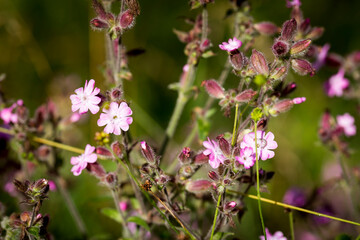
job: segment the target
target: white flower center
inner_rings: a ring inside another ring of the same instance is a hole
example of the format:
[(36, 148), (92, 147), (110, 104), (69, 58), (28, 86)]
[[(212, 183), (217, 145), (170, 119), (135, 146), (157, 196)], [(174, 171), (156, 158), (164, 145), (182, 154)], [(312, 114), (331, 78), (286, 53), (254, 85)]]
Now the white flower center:
[(267, 143), (268, 142), (264, 139), (257, 139), (257, 143), (256, 146), (257, 148), (261, 148), (262, 149), (266, 147)]

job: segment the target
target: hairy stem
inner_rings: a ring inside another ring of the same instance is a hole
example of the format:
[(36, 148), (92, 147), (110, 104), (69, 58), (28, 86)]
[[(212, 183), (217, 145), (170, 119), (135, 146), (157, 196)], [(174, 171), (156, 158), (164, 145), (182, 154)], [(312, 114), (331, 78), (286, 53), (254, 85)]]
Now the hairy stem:
[(263, 232), (265, 239), (266, 240), (268, 240), (267, 239), (264, 222), (262, 212), (261, 204), (260, 197), (261, 199), (260, 192), (260, 188), (259, 171), (259, 159), (257, 147), (257, 125), (256, 121), (254, 125), (255, 137), (255, 148), (256, 166), (257, 184), (257, 190), (258, 204), (259, 214), (261, 222)]
[(231, 145), (234, 146), (235, 146), (236, 140), (236, 130), (238, 118), (238, 110), (239, 106), (240, 105), (236, 104), (235, 109), (235, 113), (234, 122), (233, 131)]
[(222, 194), (219, 194), (219, 195), (218, 199), (215, 213), (213, 223), (211, 234), (210, 239), (211, 240), (213, 239), (213, 237), (215, 230), (217, 218), (218, 213), (219, 209), (219, 207), (221, 200)]

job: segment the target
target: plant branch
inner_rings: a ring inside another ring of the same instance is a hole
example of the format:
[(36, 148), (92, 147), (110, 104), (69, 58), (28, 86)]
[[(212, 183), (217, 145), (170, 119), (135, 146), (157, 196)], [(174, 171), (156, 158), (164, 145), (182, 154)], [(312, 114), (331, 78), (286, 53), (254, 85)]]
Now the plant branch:
[(212, 230), (210, 238), (210, 240), (214, 239), (213, 238), (214, 233), (216, 224), (217, 217), (219, 209), (219, 207), (221, 200), (222, 194), (219, 194), (219, 195), (218, 199), (215, 213), (213, 223)]

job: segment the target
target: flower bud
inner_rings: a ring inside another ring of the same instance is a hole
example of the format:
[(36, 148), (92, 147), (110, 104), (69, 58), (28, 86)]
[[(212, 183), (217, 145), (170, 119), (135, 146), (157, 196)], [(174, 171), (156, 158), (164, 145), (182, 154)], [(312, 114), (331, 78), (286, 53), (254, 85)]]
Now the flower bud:
[(291, 55), (297, 55), (304, 54), (309, 47), (311, 43), (311, 40), (309, 39), (305, 40), (301, 40), (297, 42), (291, 47), (290, 52)]
[(286, 41), (290, 41), (294, 38), (297, 28), (297, 23), (295, 19), (293, 18), (284, 23), (282, 29), (281, 35), (282, 39)]
[(270, 78), (276, 80), (281, 80), (285, 77), (287, 72), (287, 68), (284, 66), (280, 67), (278, 67), (272, 70), (271, 75), (270, 73)]
[(99, 155), (99, 157), (108, 158), (113, 158), (113, 156), (111, 152), (106, 148), (104, 147), (98, 146), (97, 148), (96, 146), (95, 153)]
[(314, 27), (306, 36), (306, 38), (311, 38), (309, 39), (315, 40), (319, 38), (323, 35), (324, 29), (325, 28), (319, 27)]
[(93, 0), (92, 3), (92, 5), (96, 13), (99, 17), (103, 19), (107, 19), (107, 14), (102, 4), (97, 0)]
[(181, 175), (185, 176), (186, 177), (191, 177), (193, 175), (194, 171), (194, 167), (190, 165), (185, 165), (181, 167), (179, 171)]
[(254, 27), (260, 34), (268, 35), (272, 35), (278, 33), (280, 29), (274, 23), (268, 22), (262, 22), (255, 24)]
[(48, 180), (46, 179), (40, 179), (36, 181), (32, 187), (32, 191), (36, 193), (47, 193), (49, 190)]
[(30, 212), (26, 212), (28, 211), (21, 213), (20, 216), (20, 220), (25, 223), (27, 223), (30, 219)]
[(191, 151), (189, 147), (184, 147), (182, 151), (178, 157), (179, 161), (183, 164), (187, 164), (191, 163), (192, 159), (190, 158), (191, 154)]
[(110, 173), (107, 174), (105, 178), (106, 183), (110, 186), (109, 187), (113, 188), (116, 187), (118, 180), (118, 179), (115, 173), (110, 172)]
[(344, 60), (340, 55), (332, 53), (330, 53), (326, 56), (326, 60), (325, 60), (327, 65), (333, 67), (339, 67), (343, 64)]
[(121, 16), (120, 15), (119, 23), (121, 27), (121, 28), (125, 29), (127, 28), (131, 28), (134, 22), (134, 16), (132, 12), (133, 11), (129, 11), (131, 10), (129, 9), (124, 12), (123, 12)]
[(299, 59), (294, 59), (292, 60), (291, 61), (292, 69), (300, 75), (304, 75), (308, 74), (311, 76), (313, 76), (315, 74), (315, 70), (312, 66), (307, 60)]
[(300, 24), (299, 29), (303, 34), (307, 34), (309, 31), (311, 27), (310, 24), (310, 20), (311, 19), (307, 18)]
[(141, 152), (146, 160), (152, 165), (156, 165), (157, 164), (157, 160), (152, 148), (144, 141), (143, 140), (140, 144), (141, 148)]
[(229, 59), (232, 66), (235, 70), (241, 70), (244, 66), (246, 62), (246, 60), (244, 54), (242, 52), (238, 52), (234, 54), (230, 54)]
[(95, 18), (90, 21), (91, 27), (93, 27), (95, 29), (101, 30), (109, 28), (109, 24), (105, 21), (97, 18)]
[(292, 100), (294, 104), (298, 104), (302, 103), (306, 101), (306, 98), (304, 97), (297, 97), (299, 98), (295, 98)]
[(253, 67), (258, 74), (263, 74), (261, 75), (268, 76), (269, 74), (269, 68), (267, 64), (266, 60), (263, 54), (262, 53), (257, 51), (258, 50), (253, 49), (252, 54), (250, 58), (251, 63)]
[(272, 50), (273, 52), (276, 57), (282, 57), (286, 55), (289, 51), (289, 43), (285, 41), (278, 39), (277, 39), (274, 44), (273, 43)]
[(237, 205), (238, 204), (234, 201), (230, 201), (232, 202), (227, 202), (224, 207), (225, 212), (226, 211), (230, 211), (234, 209)]
[(219, 146), (224, 155), (228, 157), (231, 155), (231, 146), (229, 142), (224, 138), (222, 137), (220, 137), (218, 138)]
[(219, 99), (224, 98), (224, 89), (214, 80), (205, 80), (207, 81), (203, 81), (201, 85), (204, 86), (209, 95), (215, 98)]
[(117, 88), (115, 88), (111, 90), (110, 95), (110, 96), (113, 101), (117, 101), (121, 99), (122, 95), (123, 95), (121, 89)]
[(272, 116), (276, 116), (280, 113), (286, 112), (287, 111), (291, 109), (294, 104), (293, 100), (289, 99), (285, 99), (276, 103), (270, 108), (269, 112)]
[(88, 163), (86, 168), (89, 172), (95, 176), (95, 177), (100, 178), (104, 177), (106, 175), (106, 171), (105, 170), (98, 162), (93, 162), (95, 163)]
[(51, 148), (49, 146), (45, 145), (42, 145), (37, 149), (36, 154), (36, 155), (40, 161), (44, 161), (48, 160), (49, 156), (50, 158)]
[(219, 179), (219, 178), (218, 174), (214, 171), (209, 171), (208, 173), (208, 177), (214, 181), (218, 181)]
[(116, 141), (111, 144), (111, 148), (113, 152), (115, 155), (116, 156), (121, 159), (124, 157), (123, 155), (125, 151), (125, 147), (117, 141)]
[(289, 94), (295, 90), (297, 86), (296, 83), (292, 82), (290, 83), (286, 86), (285, 87), (282, 91), (281, 94), (281, 96), (285, 96)]
[(239, 103), (249, 102), (257, 93), (258, 92), (251, 89), (247, 89), (240, 93), (235, 97), (235, 100)]
[(208, 163), (209, 159), (209, 157), (208, 156), (203, 154), (204, 153), (199, 153), (201, 154), (197, 154), (194, 158), (194, 164), (197, 165), (201, 165), (207, 163)]
[(197, 193), (205, 192), (205, 191), (209, 190), (212, 185), (212, 182), (207, 180), (192, 180), (188, 182), (187, 182), (185, 186), (185, 188), (188, 192)]

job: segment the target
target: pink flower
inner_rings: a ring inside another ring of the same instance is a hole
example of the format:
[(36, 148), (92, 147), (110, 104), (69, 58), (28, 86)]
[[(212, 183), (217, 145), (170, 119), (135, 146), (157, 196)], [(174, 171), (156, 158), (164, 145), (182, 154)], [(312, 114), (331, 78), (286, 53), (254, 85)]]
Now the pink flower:
[(99, 110), (100, 109), (98, 105), (101, 101), (101, 98), (96, 96), (100, 91), (99, 87), (94, 89), (95, 82), (92, 78), (89, 82), (86, 81), (84, 88), (79, 88), (75, 90), (75, 94), (71, 95), (70, 97), (72, 104), (72, 111), (74, 112), (78, 110), (80, 114), (86, 113), (89, 109), (92, 114), (96, 114)]
[(133, 122), (133, 118), (128, 116), (132, 115), (132, 111), (130, 107), (128, 107), (127, 103), (123, 102), (119, 105), (118, 103), (114, 102), (113, 101), (110, 105), (108, 110), (104, 108), (103, 111), (105, 113), (101, 113), (100, 118), (97, 122), (98, 126), (102, 126), (106, 125), (105, 129), (104, 127), (104, 132), (109, 133), (113, 133), (116, 135), (120, 135), (121, 131), (121, 130), (126, 131), (129, 129), (129, 125)]
[(295, 104), (299, 104), (302, 103), (306, 101), (306, 98), (304, 97), (297, 97), (299, 98), (295, 98), (291, 101)]
[(301, 4), (300, 0), (286, 0), (286, 7), (289, 8), (296, 6), (300, 6)]
[(343, 114), (345, 115), (339, 115), (336, 117), (337, 123), (337, 125), (343, 129), (346, 136), (352, 136), (356, 134), (356, 127), (354, 124), (354, 117), (353, 117), (348, 113)]
[(129, 207), (127, 201), (122, 201), (120, 202), (119, 203), (119, 207), (121, 211), (126, 211)]
[[(272, 150), (277, 148), (278, 146), (276, 141), (274, 141), (274, 135), (272, 132), (268, 132), (265, 136), (265, 131), (257, 131), (257, 151), (259, 154), (259, 158), (263, 160), (266, 160), (270, 158), (273, 158), (275, 154)], [(240, 146), (242, 149), (246, 147), (254, 148), (255, 146), (255, 134), (256, 133), (253, 132), (246, 134), (243, 139)]]
[(226, 51), (230, 52), (237, 49), (241, 47), (242, 43), (242, 42), (235, 37), (233, 39), (229, 39), (229, 41), (228, 42), (224, 42), (221, 44), (219, 46), (220, 49)]
[(253, 150), (254, 149), (250, 147), (246, 147), (243, 149), (241, 149), (240, 154), (240, 158), (239, 156), (235, 156), (235, 158), (239, 163), (244, 165), (245, 169), (248, 169), (254, 165), (255, 161), (255, 154)]
[(48, 182), (50, 191), (56, 191), (57, 188), (55, 182), (50, 180)]
[[(275, 235), (273, 235), (269, 232), (268, 228), (264, 229), (266, 230), (266, 236), (267, 240), (287, 240), (287, 239), (283, 234), (281, 231), (278, 231), (273, 234)], [(265, 238), (263, 235), (259, 237), (260, 239), (261, 240), (265, 240)]]
[(326, 58), (329, 50), (330, 49), (330, 45), (329, 44), (325, 44), (321, 49), (318, 55), (317, 54), (317, 58), (315, 62), (314, 64), (313, 62), (313, 67), (317, 70), (319, 70), (325, 63)]
[(17, 123), (18, 121), (18, 117), (16, 113), (15, 112), (15, 108), (18, 106), (22, 106), (23, 104), (23, 100), (19, 99), (16, 103), (13, 103), (10, 107), (2, 109), (0, 112), (0, 117), (4, 122), (6, 124), (13, 123)]
[(71, 160), (71, 164), (74, 165), (71, 170), (75, 176), (77, 176), (81, 174), (82, 170), (86, 168), (88, 163), (95, 163), (97, 159), (97, 155), (94, 153), (93, 152), (95, 151), (95, 147), (92, 146), (88, 144), (87, 143), (84, 154), (81, 155), (77, 157), (72, 157)]
[(209, 155), (209, 163), (211, 167), (215, 169), (219, 167), (220, 163), (224, 163), (224, 161), (226, 158), (223, 154), (217, 142), (208, 138), (208, 141), (204, 141), (203, 144), (203, 146), (207, 149), (203, 151), (204, 156), (205, 155)]
[(344, 69), (339, 69), (338, 73), (330, 77), (330, 78), (325, 84), (325, 88), (327, 93), (329, 97), (337, 96), (339, 97), (343, 95), (343, 91), (349, 86), (349, 80), (345, 78), (344, 77), (345, 72)]

